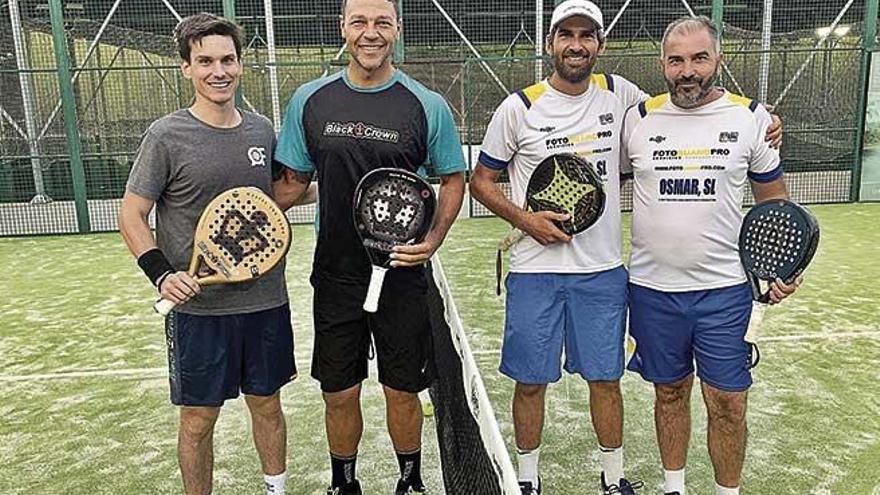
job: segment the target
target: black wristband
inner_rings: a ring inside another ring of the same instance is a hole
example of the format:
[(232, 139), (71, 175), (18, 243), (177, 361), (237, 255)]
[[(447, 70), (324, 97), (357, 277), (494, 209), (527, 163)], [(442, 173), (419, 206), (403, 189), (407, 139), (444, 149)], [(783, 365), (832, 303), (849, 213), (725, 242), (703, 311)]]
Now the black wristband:
[(144, 253), (138, 257), (137, 263), (149, 279), (154, 286), (158, 284), (159, 279), (169, 272), (175, 272), (174, 268), (160, 249), (154, 248)]

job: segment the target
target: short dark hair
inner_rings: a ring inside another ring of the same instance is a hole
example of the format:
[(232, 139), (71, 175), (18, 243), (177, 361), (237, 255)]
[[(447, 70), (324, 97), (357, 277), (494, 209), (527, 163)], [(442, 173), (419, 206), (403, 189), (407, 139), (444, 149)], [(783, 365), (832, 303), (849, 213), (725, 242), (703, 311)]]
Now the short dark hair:
[[(398, 0), (386, 0), (392, 4), (394, 8), (395, 14), (398, 20), (401, 18), (401, 14), (399, 8)], [(342, 0), (341, 5), (341, 10), (340, 12), (342, 17), (344, 18), (346, 8), (349, 0)]]
[(180, 57), (186, 62), (190, 62), (192, 44), (201, 41), (202, 38), (213, 35), (226, 36), (230, 37), (234, 44), (237, 57), (241, 59), (242, 42), (244, 34), (243, 29), (236, 23), (228, 19), (208, 13), (200, 13), (183, 18), (175, 28), (173, 33)]

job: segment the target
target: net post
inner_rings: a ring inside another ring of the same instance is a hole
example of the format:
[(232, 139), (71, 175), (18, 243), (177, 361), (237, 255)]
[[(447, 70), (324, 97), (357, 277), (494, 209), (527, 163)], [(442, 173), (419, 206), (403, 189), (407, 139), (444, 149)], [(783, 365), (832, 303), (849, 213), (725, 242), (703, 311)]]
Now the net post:
[(87, 192), (81, 152), (81, 143), (77, 120), (76, 101), (74, 96), (68, 47), (64, 27), (63, 10), (61, 0), (49, 0), (49, 9), (53, 41), (54, 53), (57, 66), (59, 88), (61, 95), (63, 109), (64, 127), (68, 145), (70, 166), (73, 184), (78, 229), (80, 233), (87, 233), (91, 231), (87, 199)]

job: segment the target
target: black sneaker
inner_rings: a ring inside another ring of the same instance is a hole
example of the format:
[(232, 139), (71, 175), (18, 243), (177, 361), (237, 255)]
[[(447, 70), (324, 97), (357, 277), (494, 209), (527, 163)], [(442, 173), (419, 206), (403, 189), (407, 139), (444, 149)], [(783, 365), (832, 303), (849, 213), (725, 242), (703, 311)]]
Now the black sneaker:
[(326, 495), (362, 495), (361, 487), (360, 486), (359, 481), (355, 480), (344, 487), (331, 487), (327, 489)]
[(680, 492), (676, 491), (674, 492), (667, 492), (663, 495), (683, 495)]
[(521, 495), (541, 495), (541, 480), (539, 476), (537, 486), (533, 485), (532, 481), (520, 481), (519, 484)]
[(425, 486), (421, 481), (406, 481), (402, 479), (399, 479), (395, 491), (395, 495), (407, 495), (411, 494), (416, 495), (423, 495), (427, 493)]
[(600, 486), (603, 492), (603, 495), (639, 495), (635, 490), (636, 489), (642, 488), (644, 484), (640, 481), (630, 482), (625, 478), (621, 478), (617, 484), (613, 483), (609, 485), (605, 482), (604, 471), (600, 476)]

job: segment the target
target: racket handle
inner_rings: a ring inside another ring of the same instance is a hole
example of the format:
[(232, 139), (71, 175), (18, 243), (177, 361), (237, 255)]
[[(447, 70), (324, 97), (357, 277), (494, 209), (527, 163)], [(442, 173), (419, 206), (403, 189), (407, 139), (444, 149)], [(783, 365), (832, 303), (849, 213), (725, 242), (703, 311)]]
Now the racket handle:
[(384, 279), (388, 269), (380, 266), (373, 265), (370, 282), (367, 294), (363, 307), (364, 310), (370, 313), (375, 313), (378, 308), (378, 304)]
[(176, 303), (166, 299), (160, 299), (154, 306), (154, 310), (163, 317), (168, 315), (175, 306), (176, 308)]
[(526, 234), (521, 230), (517, 229), (513, 229), (499, 244), (499, 251), (505, 251), (509, 250), (512, 246), (519, 242)]
[(748, 327), (744, 340), (749, 343), (756, 343), (757, 341), (767, 305), (753, 301), (753, 305)]

